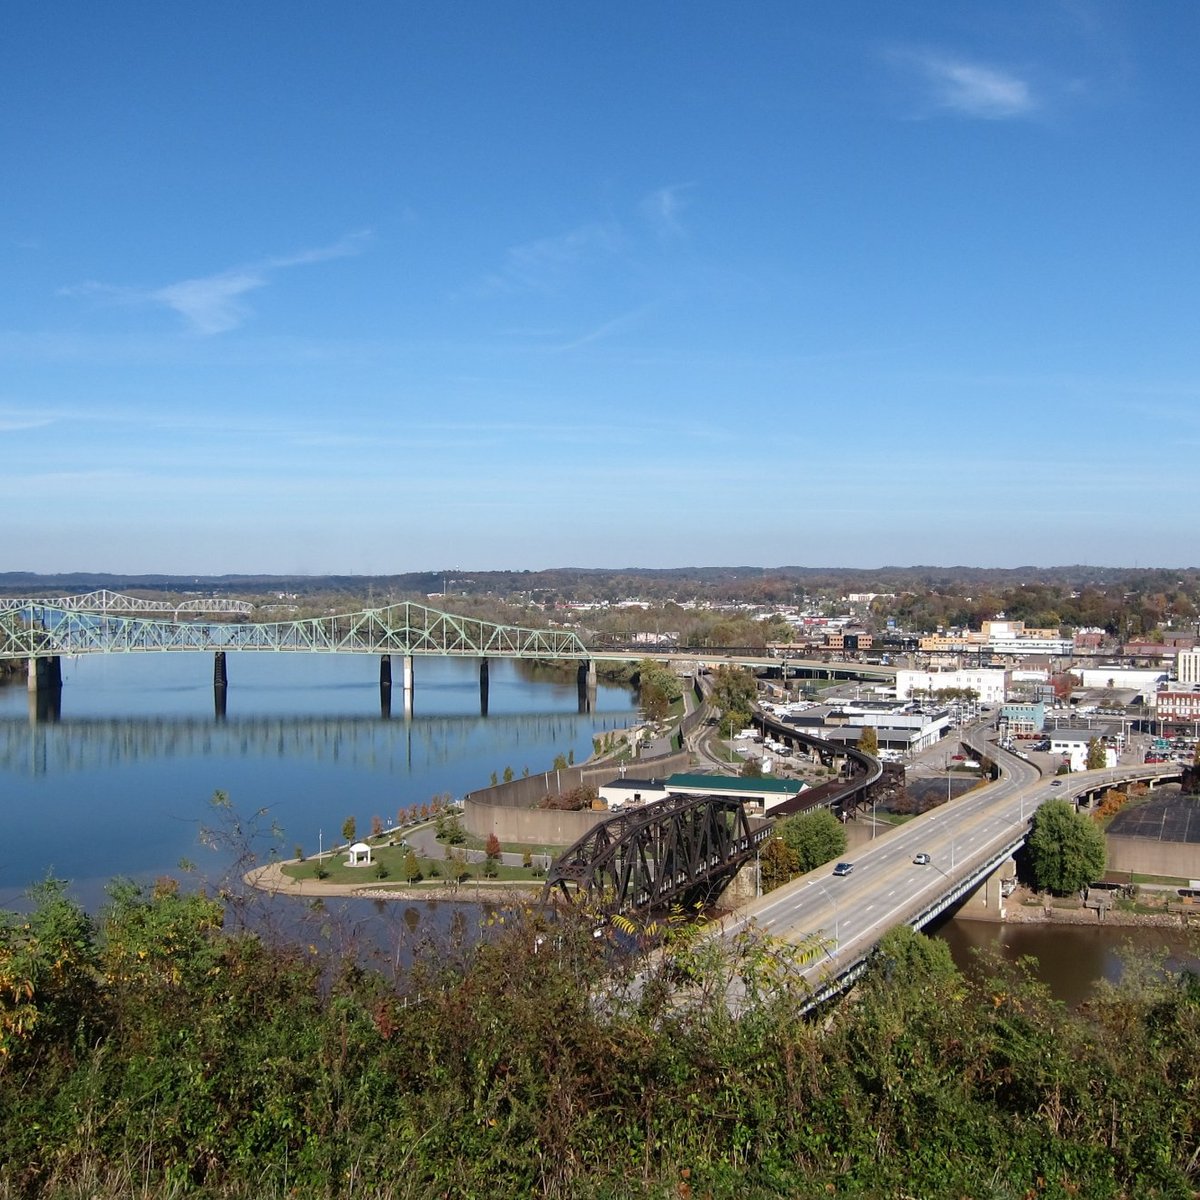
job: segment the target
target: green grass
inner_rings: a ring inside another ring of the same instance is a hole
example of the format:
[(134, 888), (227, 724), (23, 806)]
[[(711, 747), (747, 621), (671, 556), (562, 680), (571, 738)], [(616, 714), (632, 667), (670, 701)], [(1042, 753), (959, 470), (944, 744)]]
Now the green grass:
[[(280, 865), (285, 877), (296, 880), (362, 886), (407, 884), (404, 873), (409, 847), (406, 841), (391, 847), (384, 841), (368, 839), (373, 849), (371, 865), (351, 867), (346, 865), (347, 850), (329, 851), (319, 862), (316, 857)], [(462, 863), (456, 870), (468, 872), (472, 879), (490, 878), (510, 882), (540, 882), (545, 876), (534, 868), (498, 866), (495, 876), (484, 876), (482, 863)], [(417, 855), (425, 886), (452, 883), (456, 865), (444, 859), (432, 859)], [(506, 852), (557, 855), (563, 847), (531, 846), (516, 844), (504, 844), (501, 849)], [(480, 839), (468, 837), (460, 848), (484, 850), (486, 845)], [(381, 864), (388, 874), (380, 876), (376, 870)], [(322, 879), (317, 875), (322, 868), (326, 873)]]

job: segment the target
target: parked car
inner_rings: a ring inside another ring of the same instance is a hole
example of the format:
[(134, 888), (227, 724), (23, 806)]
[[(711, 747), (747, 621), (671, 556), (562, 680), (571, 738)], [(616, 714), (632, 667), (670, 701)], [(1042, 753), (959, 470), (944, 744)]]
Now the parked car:
[(835, 876), (847, 876), (853, 871), (853, 864), (848, 862), (840, 862), (835, 865), (832, 874)]
[(929, 865), (931, 862), (931, 857), (928, 853), (922, 852), (918, 852), (912, 860), (914, 865)]

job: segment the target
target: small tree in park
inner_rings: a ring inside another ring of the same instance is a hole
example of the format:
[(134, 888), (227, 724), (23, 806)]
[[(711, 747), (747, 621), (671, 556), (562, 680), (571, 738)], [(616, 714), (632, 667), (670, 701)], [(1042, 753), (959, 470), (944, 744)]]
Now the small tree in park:
[(342, 827), (342, 834), (347, 843), (351, 843), (355, 840), (356, 832), (356, 821), (354, 817), (350, 815), (345, 821)]
[(1027, 845), (1030, 867), (1037, 887), (1041, 890), (1064, 894), (1080, 890), (1100, 877), (1106, 868), (1106, 845), (1103, 832), (1064, 800), (1051, 800), (1042, 804), (1035, 814)]
[(422, 873), (419, 861), (415, 852), (410, 849), (405, 857), (403, 865), (404, 878), (411, 883), (419, 882), (422, 878)]

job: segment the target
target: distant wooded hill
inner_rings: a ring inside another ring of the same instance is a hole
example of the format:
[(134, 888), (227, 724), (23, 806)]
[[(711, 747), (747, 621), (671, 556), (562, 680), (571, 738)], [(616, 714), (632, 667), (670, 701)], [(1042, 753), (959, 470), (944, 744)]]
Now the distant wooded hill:
[(919, 566), (866, 568), (736, 566), (663, 568), (556, 568), (547, 570), (414, 572), (385, 575), (262, 575), (240, 574), (193, 576), (161, 574), (127, 575), (79, 572), (56, 574), (0, 572), (0, 595), (72, 594), (107, 588), (116, 591), (253, 595), (280, 592), (302, 595), (337, 593), (386, 599), (446, 593), (453, 595), (541, 596), (562, 600), (620, 599), (636, 595), (649, 599), (700, 597), (784, 603), (806, 594), (978, 590), (1001, 591), (1030, 584), (1062, 588), (1109, 587), (1121, 584), (1136, 592), (1194, 590), (1200, 587), (1200, 568), (1123, 568), (1086, 565), (1002, 568)]

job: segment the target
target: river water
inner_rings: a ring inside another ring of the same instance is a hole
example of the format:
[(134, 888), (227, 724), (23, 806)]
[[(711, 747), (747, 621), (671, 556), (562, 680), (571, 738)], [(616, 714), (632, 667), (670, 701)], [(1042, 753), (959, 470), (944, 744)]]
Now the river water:
[(957, 918), (941, 923), (932, 935), (945, 939), (960, 970), (976, 973), (989, 969), (980, 954), (994, 953), (1011, 964), (1027, 958), (1033, 960), (1032, 974), (1043, 982), (1055, 997), (1073, 1007), (1090, 997), (1100, 980), (1117, 983), (1129, 962), (1144, 956), (1160, 959), (1166, 970), (1197, 969), (1197, 938), (1185, 930), (1148, 927), (1078, 926), (1039, 924), (1000, 924)]
[[(264, 857), (273, 844), (287, 858), (298, 844), (308, 854), (337, 840), (349, 815), (365, 833), (375, 815), (389, 823), (400, 809), (447, 792), (456, 797), (487, 784), (493, 772), (540, 773), (560, 754), (586, 760), (595, 734), (628, 726), (636, 706), (629, 689), (601, 685), (589, 713), (580, 714), (575, 680), (538, 673), (530, 664), (504, 659), (491, 661), (488, 716), (480, 716), (478, 663), (468, 659), (417, 659), (414, 716), (381, 717), (377, 659), (371, 655), (229, 654), (225, 717), (215, 717), (211, 656), (199, 654), (88, 656), (64, 662), (61, 716), (55, 723), (35, 723), (23, 681), (0, 687), (0, 908), (21, 908), (27, 887), (49, 875), (67, 880), (72, 893), (91, 909), (103, 902), (105, 885), (117, 875), (148, 883), (160, 875), (179, 875), (186, 859), (201, 879), (218, 880), (234, 857), (228, 847), (208, 848), (202, 833), (216, 823), (212, 794), (225, 791), (254, 851)], [(1132, 933), (1139, 948), (1160, 949), (1176, 963), (1190, 957), (1190, 940), (1180, 931), (1003, 925), (951, 919), (938, 929), (963, 969), (977, 969), (976, 948), (990, 948), (1011, 959), (1034, 956), (1038, 974), (1058, 997), (1072, 1004), (1086, 998), (1098, 979), (1118, 979)], [(471, 905), (359, 903), (412, 938), (431, 926), (459, 941), (478, 921)], [(403, 704), (398, 685), (393, 691), (393, 712)]]
[(23, 681), (0, 688), (0, 908), (20, 907), (26, 888), (49, 875), (69, 881), (70, 890), (89, 908), (102, 902), (106, 883), (117, 875), (147, 882), (192, 862), (201, 878), (217, 879), (233, 859), (228, 847), (208, 848), (202, 832), (217, 824), (210, 798), (223, 791), (258, 854), (268, 852), (270, 825), (278, 826), (278, 852), (290, 858), (298, 845), (308, 854), (339, 840), (345, 819), (353, 815), (360, 833), (368, 831), (375, 816), (389, 824), (401, 808), (485, 786), (508, 767), (517, 775), (544, 771), (559, 753), (581, 763), (591, 753), (593, 735), (628, 725), (635, 706), (630, 689), (600, 685), (588, 713), (580, 713), (576, 682), (510, 659), (491, 660), (487, 716), (480, 716), (479, 662), (470, 659), (418, 658), (415, 665), (414, 716), (404, 719), (399, 681), (392, 691), (393, 716), (382, 718), (376, 656), (243, 653), (229, 655), (225, 717), (216, 717), (210, 654), (91, 655), (64, 661), (60, 719), (35, 723)]

